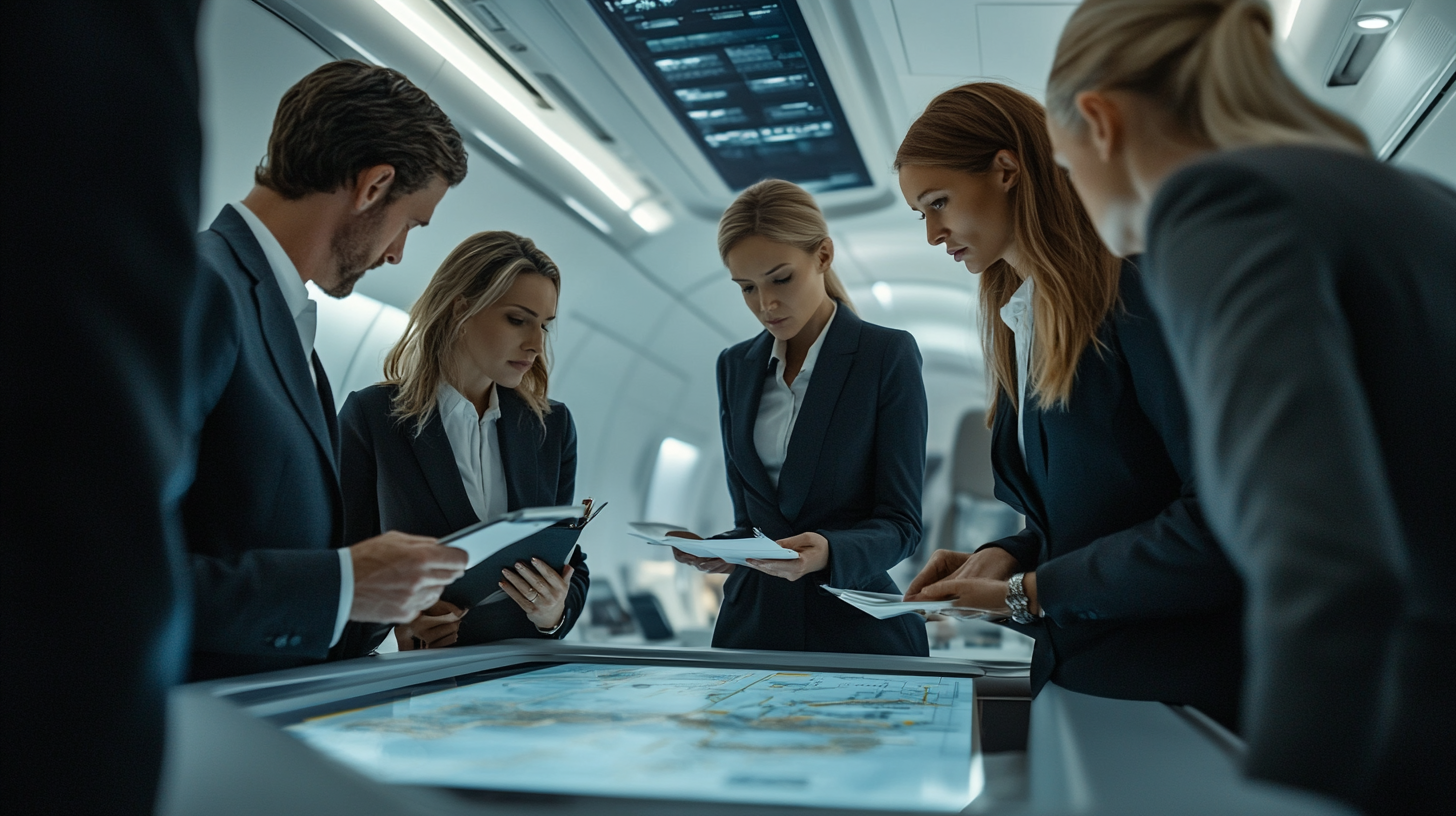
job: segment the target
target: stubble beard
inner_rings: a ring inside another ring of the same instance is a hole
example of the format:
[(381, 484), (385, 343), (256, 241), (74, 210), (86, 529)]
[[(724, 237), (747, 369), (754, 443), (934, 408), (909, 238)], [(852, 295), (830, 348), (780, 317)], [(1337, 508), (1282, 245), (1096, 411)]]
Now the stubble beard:
[(335, 298), (342, 298), (351, 294), (358, 281), (369, 271), (383, 265), (383, 256), (375, 254), (373, 248), (386, 207), (378, 206), (367, 211), (343, 226), (335, 233), (331, 242), (331, 254), (335, 269), (336, 283), (326, 288), (319, 287), (327, 294)]

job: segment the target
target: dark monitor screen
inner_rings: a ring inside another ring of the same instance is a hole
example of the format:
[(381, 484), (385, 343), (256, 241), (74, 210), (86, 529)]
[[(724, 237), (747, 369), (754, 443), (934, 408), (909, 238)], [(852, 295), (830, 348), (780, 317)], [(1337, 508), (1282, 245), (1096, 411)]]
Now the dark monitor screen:
[(469, 789), (866, 809), (959, 812), (980, 792), (972, 748), (972, 678), (674, 665), (567, 663), (521, 667), (420, 685), (271, 718), (308, 745), (374, 779), (387, 783)]
[(592, 0), (595, 9), (729, 187), (736, 191), (769, 177), (793, 181), (814, 192), (871, 186), (865, 165), (795, 0), (772, 2), (724, 2), (720, 0)]

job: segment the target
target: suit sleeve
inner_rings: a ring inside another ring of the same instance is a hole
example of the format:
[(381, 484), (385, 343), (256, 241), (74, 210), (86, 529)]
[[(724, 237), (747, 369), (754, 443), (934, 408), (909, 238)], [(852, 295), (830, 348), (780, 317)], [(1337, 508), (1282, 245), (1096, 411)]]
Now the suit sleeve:
[(293, 655), (321, 659), (329, 655), (338, 613), (340, 577), (339, 557), (336, 550), (281, 550), (257, 549), (231, 559), (194, 553), (190, 555), (195, 597), (194, 649), (263, 656)]
[(1302, 218), (1297, 200), (1250, 171), (1224, 166), (1189, 168), (1168, 181), (1155, 203), (1149, 223), (1149, 289), (1191, 406), (1197, 477), (1210, 524), (1249, 584), (1247, 646), (1252, 668), (1246, 706), (1249, 770), (1257, 776), (1349, 794), (1375, 736), (1384, 664), (1396, 617), (1379, 609), (1399, 596), (1405, 569), (1400, 526), (1369, 404), (1361, 387), (1351, 334), (1324, 254), (1334, 241), (1326, 224)]
[(928, 406), (921, 370), (922, 358), (911, 335), (898, 332), (884, 354), (875, 419), (875, 448), (874, 507), (869, 519), (840, 530), (818, 530), (830, 543), (830, 562), (825, 582), (838, 587), (868, 586), (881, 579), (885, 571), (914, 553), (923, 535), (922, 505), (928, 425)]
[(723, 447), (727, 484), (734, 515), (734, 529), (709, 537), (712, 538), (739, 538), (751, 535), (753, 525), (748, 515), (744, 491), (744, 481), (735, 464), (732, 447), (731, 418), (728, 409), (729, 379), (728, 350), (719, 355), (717, 366), (717, 378), (720, 412), (720, 431)]
[[(347, 547), (382, 533), (378, 501), (378, 469), (374, 440), (368, 416), (367, 402), (358, 391), (348, 397), (339, 418), (341, 445), (340, 472), (344, 511), (344, 542)], [(374, 651), (392, 630), (393, 625), (350, 621), (346, 625), (339, 641), (330, 651), (330, 658), (340, 659), (364, 656)]]
[(1139, 406), (1156, 431), (1183, 484), (1180, 495), (1149, 520), (1102, 537), (1076, 550), (1048, 561), (1036, 568), (1039, 603), (1051, 618), (1064, 626), (1083, 619), (1124, 620), (1177, 616), (1236, 606), (1241, 598), (1241, 581), (1205, 522), (1195, 487), (1185, 404), (1158, 323), (1152, 313), (1135, 270), (1123, 273), (1122, 313), (1117, 320), (1117, 339)]

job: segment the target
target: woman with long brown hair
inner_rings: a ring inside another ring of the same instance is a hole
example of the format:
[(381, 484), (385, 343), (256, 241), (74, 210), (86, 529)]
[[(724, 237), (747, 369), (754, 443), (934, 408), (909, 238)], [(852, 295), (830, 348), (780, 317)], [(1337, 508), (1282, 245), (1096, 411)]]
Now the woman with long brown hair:
[[(1209, 522), (1248, 579), (1250, 681), (1246, 716), (1251, 774), (1339, 795), (1369, 811), (1395, 813), (1452, 812), (1449, 772), (1456, 764), (1453, 645), (1456, 641), (1456, 445), (1450, 420), (1456, 398), (1456, 190), (1376, 160), (1361, 129), (1307, 97), (1280, 66), (1270, 8), (1258, 0), (1088, 0), (1071, 16), (1058, 47), (1047, 93), (1051, 139), (1102, 235), (1117, 252), (1145, 251), (1148, 286), (1188, 396)], [(1403, 17), (1377, 61), (1398, 57), (1443, 27), (1432, 3)]]
[[(341, 463), (346, 543), (376, 535), (380, 530), (407, 529), (438, 537), (519, 508), (573, 504), (576, 462), (576, 431), (567, 407), (548, 398), (549, 363), (545, 338), (556, 313), (561, 278), (556, 264), (529, 239), (509, 232), (494, 231), (472, 234), (448, 255), (412, 308), (405, 333), (385, 359), (385, 381), (351, 394), (340, 413)], [(584, 555), (579, 551), (559, 573), (545, 562), (520, 563), (500, 577), (498, 587), (510, 599), (462, 610), (442, 600), (411, 623), (394, 628), (400, 649), (472, 644), (519, 637), (565, 637), (582, 611), (589, 583)], [(362, 627), (348, 633), (353, 648), (367, 652), (382, 640), (389, 627)]]
[(983, 348), (991, 381), (992, 456), (997, 496), (1027, 517), (1025, 530), (967, 552), (938, 551), (910, 587), (911, 599), (956, 598), (960, 605), (1007, 612), (1012, 626), (1036, 639), (1031, 676), (1035, 693), (1049, 680), (1076, 692), (1193, 705), (1232, 728), (1237, 722), (1241, 676), (1239, 581), (1202, 519), (1194, 487), (1184, 404), (1159, 329), (1146, 300), (1137, 266), (1108, 253), (1052, 153), (1040, 104), (1018, 91), (995, 83), (973, 83), (942, 93), (910, 127), (894, 162), (906, 201), (926, 222), (927, 238), (979, 278)]

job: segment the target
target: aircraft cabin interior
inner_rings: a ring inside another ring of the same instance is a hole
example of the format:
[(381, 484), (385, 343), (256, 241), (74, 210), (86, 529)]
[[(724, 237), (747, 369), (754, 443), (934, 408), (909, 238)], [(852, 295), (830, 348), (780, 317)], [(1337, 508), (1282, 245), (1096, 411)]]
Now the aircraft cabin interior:
[[(861, 321), (907, 331), (920, 355), (927, 409), (920, 545), (888, 573), (902, 593), (938, 549), (965, 553), (1022, 529), (1026, 520), (996, 494), (985, 358), (978, 278), (936, 244), (903, 196), (893, 158), (909, 127), (937, 94), (967, 82), (1001, 82), (1042, 102), (1057, 42), (1077, 3), (961, 0), (205, 0), (198, 32), (203, 157), (199, 230), (252, 189), (281, 97), (304, 76), (335, 59), (395, 68), (436, 101), (463, 138), (469, 174), (409, 236), (401, 261), (372, 270), (342, 299), (308, 286), (318, 311), (315, 348), (337, 407), (384, 378), (385, 356), (405, 332), (411, 310), (452, 248), (477, 231), (506, 230), (529, 238), (560, 267), (559, 304), (546, 336), (551, 398), (568, 406), (578, 436), (574, 503), (590, 498), (600, 514), (576, 540), (591, 569), (582, 617), (564, 638), (400, 653), (392, 636), (365, 658), (183, 685), (174, 694), (158, 813), (440, 814), (1151, 813), (1335, 814), (1353, 812), (1335, 800), (1242, 777), (1243, 740), (1196, 707), (1095, 697), (1048, 685), (1031, 699), (1032, 638), (984, 619), (921, 615), (930, 657), (712, 648), (726, 577), (697, 569), (631, 533), (631, 522), (712, 534), (735, 528), (719, 401), (720, 353), (764, 332), (718, 252), (719, 219), (741, 191), (764, 178), (787, 179), (815, 196), (829, 227), (835, 269)], [(1445, 0), (1272, 0), (1278, 58), (1305, 94), (1360, 126), (1378, 160), (1456, 188), (1456, 3)], [(775, 724), (752, 723), (774, 709), (797, 712)]]

